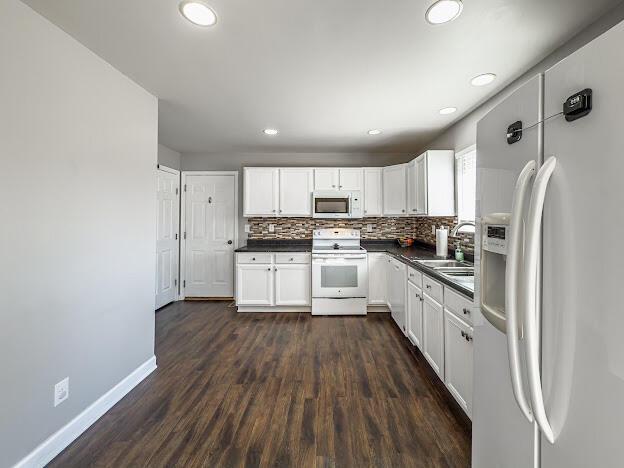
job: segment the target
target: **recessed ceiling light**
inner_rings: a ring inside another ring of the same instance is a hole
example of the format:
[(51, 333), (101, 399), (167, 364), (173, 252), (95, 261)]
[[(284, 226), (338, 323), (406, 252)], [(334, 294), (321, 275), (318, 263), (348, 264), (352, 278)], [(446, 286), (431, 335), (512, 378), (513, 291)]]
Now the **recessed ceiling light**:
[(491, 73), (484, 73), (486, 74), (481, 74), (472, 78), (471, 83), (474, 86), (483, 86), (487, 85), (491, 83), (495, 80), (496, 76), (495, 74)]
[(366, 132), (370, 135), (378, 135), (382, 133), (382, 130), (378, 129), (373, 129)]
[(462, 0), (438, 0), (429, 7), (426, 12), (426, 20), (431, 24), (442, 24), (454, 20), (461, 14), (463, 7)]
[(440, 109), (439, 113), (443, 115), (451, 114), (457, 111), (457, 108), (455, 107), (448, 107)]
[(215, 24), (217, 20), (215, 12), (206, 4), (199, 0), (185, 0), (180, 3), (179, 8), (180, 12), (186, 19), (195, 24), (201, 26), (211, 26)]
[(267, 135), (276, 135), (279, 133), (278, 130), (270, 128), (268, 128), (263, 130), (263, 133)]

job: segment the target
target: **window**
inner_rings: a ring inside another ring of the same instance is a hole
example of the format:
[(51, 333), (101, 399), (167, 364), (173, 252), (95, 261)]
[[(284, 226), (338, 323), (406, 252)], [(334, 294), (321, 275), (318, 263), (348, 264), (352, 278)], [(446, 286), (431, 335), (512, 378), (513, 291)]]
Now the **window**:
[[(476, 147), (474, 145), (466, 149), (456, 153), (456, 179), (457, 207), (458, 221), (475, 221), (476, 180)], [(461, 229), (460, 232), (474, 232), (474, 228), (468, 226)]]

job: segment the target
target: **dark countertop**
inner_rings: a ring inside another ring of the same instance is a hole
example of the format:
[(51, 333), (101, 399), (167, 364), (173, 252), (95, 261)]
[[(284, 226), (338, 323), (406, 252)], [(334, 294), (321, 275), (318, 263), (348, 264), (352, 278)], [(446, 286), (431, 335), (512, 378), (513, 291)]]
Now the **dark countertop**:
[[(427, 244), (418, 243), (410, 247), (401, 247), (396, 241), (362, 240), (361, 245), (370, 253), (385, 253), (389, 254), (401, 262), (422, 272), (448, 286), (467, 297), (473, 300), (474, 291), (440, 274), (435, 270), (410, 260), (404, 257), (423, 259), (436, 259), (435, 248)], [(235, 252), (311, 252), (312, 248), (312, 241), (298, 240), (248, 240), (248, 244), (235, 250)], [(471, 257), (466, 260), (472, 261)]]

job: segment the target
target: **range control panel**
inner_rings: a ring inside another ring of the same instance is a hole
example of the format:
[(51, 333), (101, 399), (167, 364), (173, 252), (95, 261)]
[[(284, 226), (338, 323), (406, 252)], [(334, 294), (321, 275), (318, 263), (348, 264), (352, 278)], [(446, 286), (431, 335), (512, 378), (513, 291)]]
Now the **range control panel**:
[(508, 225), (485, 225), (484, 230), (482, 244), (483, 249), (495, 253), (506, 255), (507, 253), (508, 231)]

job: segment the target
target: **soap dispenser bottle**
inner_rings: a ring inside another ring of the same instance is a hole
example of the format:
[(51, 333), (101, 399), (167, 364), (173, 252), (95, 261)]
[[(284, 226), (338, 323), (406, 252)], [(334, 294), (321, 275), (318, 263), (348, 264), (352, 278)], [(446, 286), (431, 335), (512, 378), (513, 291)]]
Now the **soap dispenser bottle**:
[(459, 241), (456, 245), (455, 254), (455, 260), (460, 262), (464, 261), (464, 253), (461, 249), (461, 248)]

